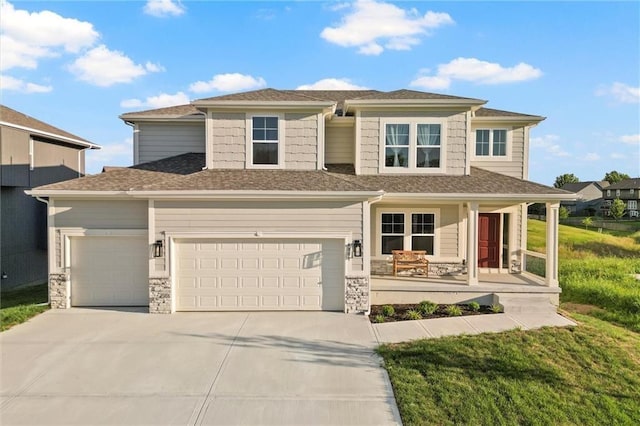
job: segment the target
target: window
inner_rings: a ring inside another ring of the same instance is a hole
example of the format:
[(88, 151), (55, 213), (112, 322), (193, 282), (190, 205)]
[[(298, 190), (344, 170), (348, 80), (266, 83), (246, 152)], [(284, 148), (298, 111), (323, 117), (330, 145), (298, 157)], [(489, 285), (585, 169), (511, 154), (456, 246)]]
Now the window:
[(476, 157), (507, 157), (507, 129), (476, 129), (476, 146), (475, 153)]
[(608, 197), (611, 196), (611, 190), (608, 189), (606, 192)]
[(436, 214), (431, 212), (385, 212), (380, 215), (381, 230), (380, 251), (382, 255), (388, 255), (392, 254), (392, 250), (424, 250), (430, 255), (435, 255), (435, 246)]
[(251, 156), (253, 165), (279, 165), (279, 117), (275, 116), (253, 116), (250, 121), (251, 123)]
[(620, 195), (620, 189), (616, 189), (616, 197), (619, 197)]
[(629, 191), (632, 196), (634, 193), (634, 188), (630, 188), (630, 190)]
[(444, 120), (417, 120), (383, 121), (381, 125), (383, 154), (380, 163), (380, 169), (393, 172), (435, 171), (444, 172), (445, 153), (444, 144), (446, 140)]
[(637, 200), (629, 200), (628, 203), (628, 209), (631, 210), (637, 210)]

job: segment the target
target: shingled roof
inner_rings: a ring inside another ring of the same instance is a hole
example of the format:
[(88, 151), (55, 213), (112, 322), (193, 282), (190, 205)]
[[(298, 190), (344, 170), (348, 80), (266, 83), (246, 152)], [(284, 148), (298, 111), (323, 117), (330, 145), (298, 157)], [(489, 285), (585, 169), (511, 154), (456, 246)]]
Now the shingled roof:
[(629, 189), (633, 188), (636, 189), (640, 189), (640, 177), (638, 178), (633, 178), (624, 180), (606, 187), (606, 189)]
[(478, 109), (475, 113), (475, 117), (499, 117), (522, 118), (527, 118), (542, 119), (543, 117), (535, 115), (519, 113), (483, 107)]

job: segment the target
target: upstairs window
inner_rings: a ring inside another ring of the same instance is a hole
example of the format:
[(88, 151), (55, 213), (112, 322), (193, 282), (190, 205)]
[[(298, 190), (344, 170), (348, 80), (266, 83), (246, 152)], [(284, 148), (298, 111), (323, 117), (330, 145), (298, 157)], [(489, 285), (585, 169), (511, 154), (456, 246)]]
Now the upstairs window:
[(616, 197), (620, 197), (621, 192), (620, 189), (616, 189)]
[(508, 133), (506, 129), (476, 129), (475, 152), (475, 156), (485, 158), (507, 158), (508, 154), (508, 146), (507, 137)]
[(441, 137), (441, 126), (438, 124), (417, 124), (417, 162), (416, 166), (419, 168), (440, 168)]
[(380, 164), (381, 171), (394, 172), (407, 172), (428, 171), (443, 172), (445, 167), (444, 160), (444, 143), (447, 138), (443, 135), (445, 119), (434, 124), (433, 119), (427, 120), (403, 120), (383, 122), (381, 127), (382, 137), (382, 152)]
[(607, 189), (606, 193), (608, 197), (611, 196), (611, 190)]
[(386, 124), (385, 151), (385, 167), (409, 167), (409, 124)]
[(252, 165), (279, 165), (279, 118), (276, 116), (253, 116), (251, 120), (252, 160)]

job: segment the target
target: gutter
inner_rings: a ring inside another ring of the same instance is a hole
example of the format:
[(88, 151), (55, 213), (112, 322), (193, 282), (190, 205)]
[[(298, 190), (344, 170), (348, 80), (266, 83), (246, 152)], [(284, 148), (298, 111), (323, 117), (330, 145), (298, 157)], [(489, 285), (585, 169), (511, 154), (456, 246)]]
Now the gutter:
[(101, 146), (90, 142), (72, 138), (48, 132), (39, 130), (32, 128), (18, 125), (4, 121), (0, 121), (0, 125), (6, 126), (26, 131), (30, 133), (58, 140), (69, 143), (86, 147), (89, 149), (101, 149)]

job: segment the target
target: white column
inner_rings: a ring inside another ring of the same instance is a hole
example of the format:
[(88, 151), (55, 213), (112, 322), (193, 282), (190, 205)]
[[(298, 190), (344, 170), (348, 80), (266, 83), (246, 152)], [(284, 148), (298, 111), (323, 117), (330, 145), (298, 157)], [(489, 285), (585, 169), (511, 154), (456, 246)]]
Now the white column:
[(467, 285), (474, 285), (478, 284), (478, 218), (479, 206), (478, 202), (469, 202), (468, 206), (467, 233)]
[(558, 274), (558, 239), (559, 217), (559, 210), (560, 204), (546, 202), (546, 266), (545, 281), (547, 286), (552, 287), (559, 287)]

